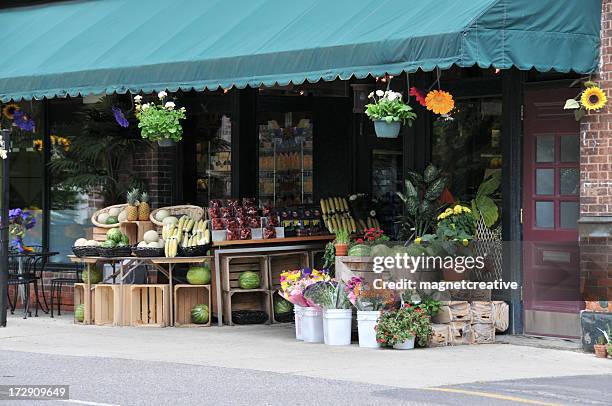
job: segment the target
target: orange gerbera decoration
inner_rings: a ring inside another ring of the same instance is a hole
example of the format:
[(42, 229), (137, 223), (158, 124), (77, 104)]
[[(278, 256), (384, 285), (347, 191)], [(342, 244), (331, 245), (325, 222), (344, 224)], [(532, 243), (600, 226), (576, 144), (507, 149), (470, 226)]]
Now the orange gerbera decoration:
[(451, 94), (447, 92), (439, 90), (431, 90), (427, 95), (425, 100), (426, 102), (427, 109), (432, 111), (436, 114), (447, 114), (455, 108), (455, 103)]

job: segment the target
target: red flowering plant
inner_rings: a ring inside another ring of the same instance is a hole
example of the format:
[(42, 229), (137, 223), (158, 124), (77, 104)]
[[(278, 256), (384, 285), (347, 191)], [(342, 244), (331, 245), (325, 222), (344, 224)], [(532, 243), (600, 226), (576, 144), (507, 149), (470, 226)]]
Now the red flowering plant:
[(377, 243), (389, 241), (391, 239), (386, 235), (384, 234), (384, 230), (377, 228), (367, 228), (363, 230), (363, 236), (356, 239), (355, 242), (356, 244), (371, 243)]
[(349, 300), (358, 311), (380, 311), (392, 309), (395, 305), (398, 299), (394, 290), (386, 289), (373, 289), (372, 286), (359, 277), (354, 276), (345, 284), (345, 290)]
[(376, 327), (376, 336), (377, 342), (384, 346), (392, 347), (397, 344), (405, 342), (414, 337), (419, 346), (426, 347), (432, 334), (432, 324), (431, 319), (427, 313), (420, 308), (416, 308), (409, 304), (405, 304), (404, 306), (396, 310), (384, 313), (381, 316)]

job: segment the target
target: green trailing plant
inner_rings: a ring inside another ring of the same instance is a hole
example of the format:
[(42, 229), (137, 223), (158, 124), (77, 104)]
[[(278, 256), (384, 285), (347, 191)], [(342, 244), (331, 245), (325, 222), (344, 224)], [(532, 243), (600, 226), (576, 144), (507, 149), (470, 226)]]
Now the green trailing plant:
[(486, 178), (480, 185), (475, 198), (471, 201), (472, 215), (477, 223), (482, 218), (486, 227), (491, 228), (499, 220), (499, 209), (492, 197), (497, 191), (501, 183), (501, 172), (497, 171)]
[(432, 317), (436, 315), (442, 305), (442, 302), (433, 298), (431, 295), (420, 293), (413, 291), (407, 290), (402, 293), (402, 304), (410, 304), (412, 307), (420, 309), (424, 312), (429, 316)]
[(63, 190), (75, 190), (87, 194), (98, 193), (102, 196), (105, 206), (123, 202), (126, 191), (134, 187), (144, 187), (144, 182), (125, 170), (125, 163), (134, 153), (143, 151), (150, 147), (150, 143), (138, 137), (136, 125), (120, 126), (115, 119), (113, 113), (114, 101), (112, 97), (106, 95), (98, 103), (87, 105), (80, 111), (76, 113), (78, 122), (82, 123), (81, 131), (77, 136), (69, 137), (70, 147), (61, 157), (55, 158), (49, 163), (48, 167), (54, 178), (60, 180), (55, 186)]
[(328, 270), (329, 274), (333, 277), (335, 273), (335, 246), (333, 242), (328, 242), (325, 247), (323, 258), (324, 261), (323, 268)]
[(438, 200), (443, 192), (448, 180), (436, 166), (430, 164), (425, 170), (423, 175), (411, 171), (407, 173), (404, 193), (397, 192), (398, 196), (404, 204), (404, 214), (398, 218), (398, 222), (400, 226), (399, 235), (400, 239), (407, 240), (412, 240), (417, 237), (422, 236), (432, 231), (436, 221), (436, 215), (440, 211), (441, 207)]

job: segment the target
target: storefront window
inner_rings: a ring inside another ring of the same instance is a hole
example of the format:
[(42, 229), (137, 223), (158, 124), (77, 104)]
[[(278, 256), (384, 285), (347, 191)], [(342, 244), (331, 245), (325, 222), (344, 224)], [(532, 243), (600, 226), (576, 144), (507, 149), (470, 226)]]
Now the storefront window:
[(261, 113), (258, 120), (259, 126), (259, 197), (261, 206), (284, 207), (313, 203), (313, 128), (311, 119), (307, 113), (298, 112), (290, 113)]
[[(479, 186), (484, 179), (494, 172), (501, 171), (502, 158), (501, 143), (501, 125), (502, 103), (499, 98), (457, 100), (455, 113), (449, 118), (440, 117), (434, 122), (432, 150), (432, 162), (440, 167), (449, 178), (449, 188), (455, 200), (468, 202), (474, 197)], [(546, 153), (542, 152), (543, 158)]]
[(378, 202), (379, 212), (376, 217), (381, 221), (382, 228), (388, 232), (394, 230), (394, 219), (401, 215), (402, 209), (399, 199), (396, 193), (402, 190), (402, 151), (386, 150), (375, 149), (372, 154), (372, 194), (374, 199)]

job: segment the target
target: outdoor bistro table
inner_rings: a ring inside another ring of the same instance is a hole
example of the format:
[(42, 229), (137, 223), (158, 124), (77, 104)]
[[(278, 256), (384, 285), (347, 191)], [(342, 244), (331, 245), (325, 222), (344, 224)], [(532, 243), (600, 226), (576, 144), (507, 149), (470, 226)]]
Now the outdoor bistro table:
[[(119, 284), (123, 285), (125, 280), (137, 267), (145, 265), (150, 266), (159, 271), (168, 278), (169, 291), (169, 304), (171, 308), (170, 317), (170, 325), (174, 327), (174, 315), (172, 310), (173, 302), (173, 271), (176, 264), (202, 263), (213, 258), (209, 256), (183, 257), (165, 258), (167, 257), (137, 257), (133, 256), (125, 257), (115, 257), (111, 258), (103, 257), (77, 257), (73, 255), (68, 255), (72, 262), (85, 264), (89, 273), (91, 266), (103, 263), (110, 263), (113, 267), (113, 272), (109, 277), (105, 278), (102, 282), (119, 277)], [(91, 303), (89, 303), (91, 297), (88, 293), (84, 299), (86, 308), (91, 309)], [(91, 316), (87, 311), (84, 317), (84, 324), (91, 324)], [(86, 288), (87, 292), (91, 292), (92, 288), (90, 282), (90, 278), (87, 278)], [(123, 289), (119, 289), (120, 300), (119, 303), (123, 303)], [(123, 313), (121, 312), (121, 324), (123, 321)], [(116, 264), (119, 264), (119, 271), (116, 270)], [(169, 266), (167, 270), (161, 265), (165, 265)]]

